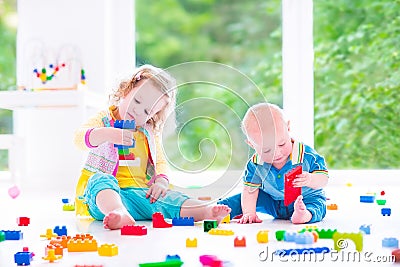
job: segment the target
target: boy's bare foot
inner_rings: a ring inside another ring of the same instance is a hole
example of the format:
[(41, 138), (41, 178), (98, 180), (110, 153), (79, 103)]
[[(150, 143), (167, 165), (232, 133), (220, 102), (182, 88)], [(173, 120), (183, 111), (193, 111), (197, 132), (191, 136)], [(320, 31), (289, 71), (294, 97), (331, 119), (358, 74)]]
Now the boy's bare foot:
[(206, 219), (217, 220), (218, 222), (218, 223), (231, 212), (231, 208), (225, 205), (215, 205), (207, 207), (207, 212), (205, 217)]
[(305, 205), (302, 199), (303, 199), (303, 196), (301, 195), (299, 196), (298, 196), (294, 204), (294, 210), (291, 220), (293, 224), (300, 224), (305, 223), (310, 221), (312, 217), (312, 214), (307, 210)]
[(114, 229), (119, 229), (126, 225), (134, 225), (135, 221), (131, 215), (129, 214), (127, 210), (118, 209), (113, 211), (112, 211), (105, 216), (103, 220), (103, 225), (105, 229), (116, 230)]

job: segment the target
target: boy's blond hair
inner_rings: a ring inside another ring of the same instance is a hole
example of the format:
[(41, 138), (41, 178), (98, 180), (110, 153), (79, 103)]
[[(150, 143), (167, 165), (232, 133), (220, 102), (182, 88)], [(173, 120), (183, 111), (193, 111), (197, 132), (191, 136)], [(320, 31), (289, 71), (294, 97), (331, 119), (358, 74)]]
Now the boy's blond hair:
[[(249, 108), (244, 116), (242, 121), (241, 124), (241, 128), (243, 132), (246, 136), (249, 136), (249, 132), (251, 132), (251, 130), (257, 130), (255, 129), (249, 129), (255, 127), (261, 123), (257, 123), (261, 118), (262, 120), (262, 113), (267, 112), (272, 115), (272, 113), (278, 114), (279, 117), (286, 123), (288, 122), (284, 113), (282, 109), (277, 105), (265, 102), (262, 103), (259, 103), (254, 105)], [(255, 126), (254, 124), (255, 121)]]
[(118, 105), (121, 99), (137, 86), (140, 81), (147, 80), (153, 83), (153, 85), (160, 89), (160, 90), (167, 98), (167, 102), (166, 106), (151, 118), (149, 122), (154, 130), (158, 131), (166, 121), (167, 117), (170, 113), (174, 111), (176, 100), (176, 80), (168, 73), (166, 71), (148, 64), (138, 67), (131, 78), (120, 82), (118, 87), (111, 93), (109, 97), (109, 101), (111, 105)]

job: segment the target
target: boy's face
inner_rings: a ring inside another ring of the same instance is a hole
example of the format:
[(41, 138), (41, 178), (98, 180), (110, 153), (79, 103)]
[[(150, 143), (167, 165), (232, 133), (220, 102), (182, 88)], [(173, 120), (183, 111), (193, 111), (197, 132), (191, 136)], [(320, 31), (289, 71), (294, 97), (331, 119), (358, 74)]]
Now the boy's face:
[(289, 125), (279, 118), (275, 118), (274, 121), (269, 123), (264, 121), (260, 121), (258, 127), (253, 128), (253, 130), (248, 133), (248, 144), (255, 149), (257, 153), (261, 158), (262, 161), (273, 165), (279, 168), (283, 167), (292, 151), (292, 146), (291, 139), (289, 133)]
[(121, 101), (119, 105), (119, 109), (120, 115), (123, 120), (135, 120), (137, 126), (143, 126), (157, 113), (167, 104), (166, 96), (157, 88), (150, 82), (143, 82), (139, 87), (135, 88), (128, 93)]

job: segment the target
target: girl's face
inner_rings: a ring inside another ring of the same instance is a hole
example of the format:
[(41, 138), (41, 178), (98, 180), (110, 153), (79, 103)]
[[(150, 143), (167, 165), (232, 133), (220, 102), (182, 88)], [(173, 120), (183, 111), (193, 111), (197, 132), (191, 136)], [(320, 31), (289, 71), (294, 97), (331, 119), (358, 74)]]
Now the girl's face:
[(137, 126), (143, 126), (157, 113), (166, 106), (167, 102), (167, 98), (158, 88), (153, 85), (153, 83), (145, 80), (143, 80), (140, 85), (129, 92), (121, 101), (119, 105), (119, 112), (122, 120), (135, 120)]

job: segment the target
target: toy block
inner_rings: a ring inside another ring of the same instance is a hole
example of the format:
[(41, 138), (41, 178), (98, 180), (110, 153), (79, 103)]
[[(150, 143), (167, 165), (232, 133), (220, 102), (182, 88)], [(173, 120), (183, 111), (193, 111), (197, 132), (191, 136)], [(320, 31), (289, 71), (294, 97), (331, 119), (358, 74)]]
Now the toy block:
[(314, 242), (314, 235), (310, 232), (303, 232), (305, 233), (300, 233), (295, 236), (294, 241), (297, 244), (313, 244)]
[(219, 267), (223, 267), (224, 265), (223, 261), (218, 258), (217, 256), (211, 255), (201, 255), (200, 257), (199, 255), (199, 260), (202, 265), (205, 266)]
[(19, 266), (25, 266), (30, 265), (30, 264), (33, 259), (32, 253), (30, 252), (18, 252), (14, 254), (14, 262)]
[(277, 241), (281, 241), (284, 240), (285, 232), (287, 231), (283, 230), (279, 230), (275, 232), (276, 239)]
[(337, 204), (329, 204), (328, 206), (327, 204), (327, 209), (330, 210), (338, 210), (338, 208)]
[(9, 230), (11, 231), (5, 230), (3, 230), (3, 231), (5, 235), (5, 240), (22, 240), (23, 238), (23, 234), (22, 232), (18, 230), (19, 231), (15, 231)]
[(55, 251), (55, 255), (59, 255), (63, 256), (63, 251), (64, 249), (61, 244), (48, 244), (46, 247), (45, 252), (46, 256), (49, 249), (53, 249)]
[(359, 229), (359, 230), (368, 235), (371, 233), (370, 230), (370, 225), (364, 225), (366, 224), (362, 225), (361, 225)]
[(293, 186), (293, 182), (296, 178), (297, 175), (302, 173), (302, 165), (299, 165), (285, 174), (284, 187), (284, 205), (287, 206), (295, 201), (300, 194), (301, 196), (301, 187), (295, 187)]
[(208, 231), (208, 233), (212, 235), (222, 235), (226, 236), (230, 235), (234, 235), (234, 232), (231, 230), (229, 230), (221, 229), (214, 228)]
[(385, 205), (386, 204), (386, 200), (384, 199), (376, 199), (376, 203), (379, 205)]
[(172, 221), (172, 225), (175, 226), (194, 226), (194, 217), (181, 217), (179, 218), (173, 218)]
[(30, 218), (26, 217), (19, 217), (18, 216), (17, 221), (18, 226), (28, 226), (30, 223)]
[(50, 244), (60, 244), (63, 248), (67, 248), (67, 245), (69, 241), (71, 238), (71, 236), (57, 236), (57, 237), (52, 239), (51, 241), (50, 239)]
[(187, 238), (186, 241), (186, 247), (197, 247), (197, 238), (192, 238), (194, 239)]
[(46, 229), (46, 234), (42, 234), (39, 236), (48, 239), (46, 240), (51, 240), (53, 237), (57, 237), (58, 235), (54, 233), (52, 229)]
[(143, 225), (126, 225), (121, 228), (121, 235), (134, 235), (138, 236), (147, 235), (147, 227)]
[(98, 250), (97, 245), (97, 241), (93, 239), (91, 240), (87, 239), (83, 240), (79, 239), (76, 240), (72, 239), (68, 242), (67, 246), (68, 252), (83, 252), (96, 251)]
[(183, 265), (183, 262), (180, 260), (167, 260), (169, 261), (160, 262), (142, 263), (139, 264), (139, 267), (161, 267), (165, 266), (166, 267), (179, 267)]
[(296, 235), (297, 237), (297, 233), (293, 232), (287, 232), (287, 230), (284, 234), (284, 241), (289, 242), (294, 242), (295, 240)]
[(75, 237), (71, 238), (73, 239), (76, 240), (92, 240), (93, 238), (94, 237), (90, 234), (76, 234)]
[(311, 247), (313, 248), (308, 248), (286, 249), (282, 249), (274, 251), (273, 254), (278, 255), (280, 256), (278, 257), (293, 255), (302, 255), (314, 253), (326, 253), (330, 252), (330, 249), (327, 247)]
[(318, 233), (315, 231), (311, 231), (313, 232), (309, 232), (313, 235), (313, 242), (316, 243), (318, 241), (319, 237)]
[(360, 202), (363, 203), (374, 203), (375, 199), (375, 196), (373, 195), (367, 195), (363, 196), (360, 196)]
[(118, 246), (117, 246), (114, 244), (103, 244), (98, 248), (98, 252), (99, 256), (106, 256), (110, 257), (118, 255)]
[(399, 242), (397, 238), (391, 237), (389, 238), (384, 238), (382, 241), (382, 247), (393, 248), (398, 248), (399, 244)]
[(125, 156), (130, 154), (130, 152), (129, 148), (122, 148), (118, 149), (118, 155), (121, 156)]
[(63, 211), (75, 211), (75, 204), (73, 203), (71, 204), (64, 204), (63, 207)]
[(134, 154), (133, 153), (129, 153), (125, 155), (119, 155), (119, 160), (135, 160), (136, 158)]
[(202, 196), (197, 198), (199, 199), (198, 200), (206, 201), (210, 201), (213, 199), (209, 196)]
[(223, 218), (220, 222), (220, 224), (223, 223), (229, 224), (230, 222), (230, 214), (227, 215), (227, 216)]
[(4, 241), (5, 239), (5, 235), (4, 231), (0, 231), (0, 242)]
[(269, 231), (267, 230), (262, 230), (258, 232), (256, 238), (257, 236), (257, 242), (260, 243), (268, 243), (268, 237)]
[(234, 242), (234, 247), (246, 247), (246, 239), (244, 236), (240, 238), (239, 237), (235, 237)]
[(400, 262), (400, 249), (394, 249), (391, 254), (394, 259), (394, 262)]
[(337, 232), (337, 229), (331, 230), (333, 229), (317, 229), (316, 232), (317, 232), (320, 239), (332, 239), (333, 235)]
[(47, 252), (47, 254), (44, 258), (43, 256), (42, 259), (47, 260), (51, 263), (57, 260), (62, 258), (63, 257), (59, 255), (55, 255), (55, 251), (53, 249), (49, 249)]
[(177, 255), (167, 255), (166, 257), (166, 261), (171, 260), (181, 260), (180, 256), (176, 254)]
[(339, 251), (347, 247), (347, 243), (343, 242), (345, 240), (343, 239), (348, 239), (352, 240), (355, 245), (356, 250), (361, 253), (363, 246), (363, 236), (361, 232), (357, 233), (356, 233), (355, 233), (335, 232), (332, 237), (332, 238), (334, 242), (334, 250)]
[(317, 226), (315, 225), (306, 225), (305, 228), (306, 230), (311, 231), (318, 229), (317, 228)]
[(20, 190), (18, 186), (13, 186), (9, 188), (8, 191), (9, 196), (14, 199), (19, 196), (20, 192)]
[(158, 212), (157, 212), (153, 214), (152, 217), (153, 228), (167, 228), (172, 227), (172, 224), (166, 222), (162, 213)]
[(381, 210), (381, 214), (384, 216), (390, 216), (391, 214), (391, 209), (389, 208), (382, 208)]
[(218, 222), (215, 220), (204, 220), (203, 226), (204, 230), (204, 232), (207, 232), (214, 228), (217, 228), (218, 226)]
[(66, 226), (62, 226), (60, 229), (60, 226), (56, 226), (53, 230), (53, 232), (59, 236), (67, 236), (67, 231)]
[(74, 265), (74, 267), (105, 267), (102, 265)]
[(115, 120), (114, 124), (114, 128), (127, 129), (135, 129), (136, 127), (136, 125), (135, 120)]
[(67, 198), (62, 198), (62, 202), (63, 204), (67, 204), (71, 201)]

